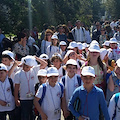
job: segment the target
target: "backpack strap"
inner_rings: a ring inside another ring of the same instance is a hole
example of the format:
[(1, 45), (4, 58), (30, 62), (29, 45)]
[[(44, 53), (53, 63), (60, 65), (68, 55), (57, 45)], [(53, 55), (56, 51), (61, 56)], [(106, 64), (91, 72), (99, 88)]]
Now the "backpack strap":
[(63, 84), (65, 87), (65, 76), (63, 76), (62, 79)]
[(52, 46), (51, 44), (50, 47), (50, 51), (51, 53)]
[(46, 85), (44, 84), (42, 84), (43, 88), (42, 96), (39, 101), (40, 106), (41, 105), (43, 100), (45, 96), (46, 90)]
[(57, 83), (60, 85), (61, 89), (61, 95), (60, 97), (61, 99), (64, 92), (63, 85), (61, 83)]
[(81, 77), (79, 76), (77, 76), (77, 80), (80, 87), (81, 85)]
[(65, 74), (65, 70), (62, 66), (63, 77)]
[(114, 101), (115, 99), (115, 109), (112, 119), (114, 119), (116, 115), (116, 110), (119, 97), (120, 93), (116, 93), (115, 96)]
[(11, 88), (12, 94), (14, 97), (14, 89), (13, 82), (11, 78), (8, 78)]

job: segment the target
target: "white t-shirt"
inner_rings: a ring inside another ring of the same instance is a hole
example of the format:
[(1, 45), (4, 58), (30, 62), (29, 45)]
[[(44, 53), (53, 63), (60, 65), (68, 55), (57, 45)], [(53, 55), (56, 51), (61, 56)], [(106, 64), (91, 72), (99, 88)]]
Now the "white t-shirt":
[[(35, 88), (34, 87), (37, 82), (38, 84), (37, 73), (40, 69), (40, 68), (39, 64), (38, 66), (31, 68), (30, 71), (26, 72), (23, 70), (18, 71), (15, 75), (15, 80), (14, 78), (15, 84), (20, 84), (20, 91), (19, 89), (20, 95), (20, 100), (30, 100), (34, 99), (34, 96), (33, 95), (35, 95)], [(33, 94), (32, 95), (31, 97), (27, 97), (28, 92), (29, 93)]]
[(34, 45), (32, 44), (35, 43), (35, 39), (33, 37), (29, 36), (27, 45), (30, 46)]
[(4, 106), (0, 105), (0, 112), (8, 111), (12, 111), (15, 107), (15, 102), (14, 98), (12, 94), (10, 82), (9, 81), (7, 76), (4, 82), (1, 82), (0, 80), (0, 100), (4, 101), (10, 104), (10, 106)]
[(60, 80), (63, 76), (63, 66), (61, 66), (58, 71), (59, 75), (58, 78), (58, 82), (60, 82)]
[[(46, 120), (58, 120), (61, 118), (61, 98), (60, 100), (61, 94), (62, 94), (60, 84), (59, 86), (58, 81), (55, 86), (56, 87), (51, 87), (49, 84), (49, 82), (44, 83), (46, 84), (46, 92), (44, 98), (42, 102), (41, 107), (43, 111), (48, 117), (48, 119)], [(41, 98), (42, 97), (43, 87), (42, 85), (41, 85), (38, 90), (36, 94), (37, 99), (38, 98)], [(55, 110), (55, 109), (59, 109), (60, 111), (58, 114), (54, 114)]]

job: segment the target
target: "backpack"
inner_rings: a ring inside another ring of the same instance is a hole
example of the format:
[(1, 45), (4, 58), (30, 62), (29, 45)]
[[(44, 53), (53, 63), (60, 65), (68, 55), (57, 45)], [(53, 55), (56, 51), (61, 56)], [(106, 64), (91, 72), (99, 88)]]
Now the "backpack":
[[(78, 85), (81, 86), (81, 77), (77, 75), (77, 77)], [(63, 76), (62, 79), (62, 81), (65, 87), (65, 76)]]
[(119, 97), (120, 93), (116, 93), (115, 96), (114, 101), (115, 99), (115, 110), (113, 115), (112, 120), (115, 118), (116, 114), (116, 110)]
[(12, 94), (14, 97), (14, 89), (13, 82), (11, 78), (8, 78), (11, 88)]
[[(43, 88), (42, 96), (40, 100), (39, 101), (40, 106), (41, 105), (45, 96), (46, 92), (46, 84), (42, 84)], [(57, 83), (60, 85), (61, 89), (61, 93), (62, 93), (60, 97), (61, 99), (64, 91), (63, 87), (61, 83)]]

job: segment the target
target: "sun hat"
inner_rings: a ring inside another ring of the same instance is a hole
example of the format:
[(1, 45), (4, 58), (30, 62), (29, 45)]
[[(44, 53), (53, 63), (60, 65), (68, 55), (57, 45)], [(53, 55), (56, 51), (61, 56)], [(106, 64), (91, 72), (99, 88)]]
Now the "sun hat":
[(59, 76), (59, 75), (58, 71), (56, 67), (49, 67), (47, 70), (47, 77), (54, 76)]
[(44, 60), (48, 60), (49, 58), (47, 54), (41, 54), (39, 57), (39, 58)]
[(79, 50), (83, 50), (83, 44), (80, 42), (77, 43), (78, 47)]
[(2, 55), (8, 55), (11, 59), (15, 60), (14, 57), (14, 53), (8, 50), (6, 50), (2, 52)]
[(84, 66), (86, 67), (83, 67), (81, 74), (81, 75), (85, 76), (89, 75), (95, 77), (95, 72), (93, 67), (89, 66)]
[(66, 67), (68, 65), (73, 65), (77, 66), (77, 61), (73, 59), (69, 59), (66, 63)]
[(111, 38), (109, 42), (112, 43), (118, 43), (116, 38)]
[(52, 35), (51, 39), (58, 39), (58, 36), (54, 34), (55, 35)]
[(37, 64), (36, 60), (34, 56), (29, 55), (27, 56), (22, 58), (21, 61), (22, 65), (24, 63), (25, 64), (32, 67), (32, 66), (36, 66)]
[(61, 41), (59, 44), (59, 46), (62, 45), (67, 45), (65, 41)]
[(120, 67), (120, 60), (119, 58), (116, 62), (117, 66)]
[(102, 45), (103, 46), (104, 45), (109, 47), (110, 42), (109, 41), (105, 41)]
[(95, 44), (90, 44), (90, 47), (87, 49), (91, 52), (100, 52), (100, 48), (99, 45)]
[(47, 76), (47, 70), (43, 69), (40, 69), (37, 74), (37, 76)]
[(2, 63), (0, 65), (0, 70), (3, 70), (8, 71), (6, 66)]
[(103, 48), (101, 48), (100, 51), (100, 57), (102, 61), (108, 52), (107, 49)]
[(77, 44), (74, 40), (73, 42), (70, 42), (68, 48), (68, 49), (72, 49), (79, 46)]

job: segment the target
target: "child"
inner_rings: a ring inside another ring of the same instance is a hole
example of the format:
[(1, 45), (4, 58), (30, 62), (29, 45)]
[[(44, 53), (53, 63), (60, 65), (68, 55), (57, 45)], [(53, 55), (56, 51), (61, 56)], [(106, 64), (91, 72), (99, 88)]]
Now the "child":
[[(67, 106), (68, 104), (68, 103), (70, 99), (70, 98), (72, 95), (75, 89), (81, 85), (82, 83), (80, 76), (76, 74), (77, 68), (77, 62), (75, 60), (71, 59), (69, 59), (66, 64), (66, 71), (67, 71), (65, 76), (63, 76), (60, 82), (64, 85), (65, 91), (65, 96)], [(67, 112), (65, 113), (63, 112), (65, 119), (66, 120), (72, 120), (73, 119), (73, 115), (72, 115), (66, 105)]]
[[(33, 106), (33, 101), (35, 93), (35, 91), (34, 86), (37, 81), (37, 73), (39, 69), (42, 69), (46, 67), (47, 65), (47, 64), (44, 60), (40, 59), (38, 57), (28, 56), (27, 56), (22, 58), (22, 66), (23, 64), (22, 70), (18, 71), (15, 75), (15, 100), (16, 106), (20, 106), (21, 104), (21, 119), (24, 120), (32, 120), (33, 118), (32, 110)], [(34, 66), (35, 62), (36, 63), (35, 59), (41, 63), (40, 65)], [(20, 94), (19, 93), (20, 98), (18, 98), (18, 91)]]
[(60, 54), (56, 53), (54, 54), (53, 55), (51, 59), (51, 63), (53, 63), (54, 67), (56, 67), (59, 73), (58, 79), (58, 83), (62, 77), (63, 76), (65, 75), (65, 70), (62, 65), (62, 58)]
[(57, 35), (52, 35), (51, 39), (52, 39), (51, 45), (47, 47), (47, 54), (50, 59), (54, 53), (60, 53), (60, 48), (58, 46), (58, 39)]
[[(89, 66), (85, 66), (85, 68), (84, 66), (81, 73), (81, 77), (82, 79), (84, 84), (80, 87), (75, 90), (70, 100), (69, 105), (69, 109), (76, 118), (78, 120), (99, 120), (100, 109), (98, 108), (100, 107), (104, 115), (105, 119), (105, 120), (109, 120), (109, 117), (107, 107), (105, 100), (103, 91), (99, 88), (94, 85), (93, 83), (95, 79), (95, 72), (93, 67)], [(79, 104), (77, 107), (77, 100)]]
[(6, 116), (7, 114), (9, 115), (9, 119), (11, 120), (15, 120), (14, 117), (15, 102), (14, 98), (12, 94), (14, 94), (11, 92), (13, 92), (12, 90), (13, 86), (10, 81), (12, 81), (12, 79), (8, 78), (7, 67), (3, 64), (1, 62), (0, 67), (0, 120), (6, 120)]
[[(34, 104), (41, 116), (42, 120), (60, 120), (61, 118), (61, 100), (63, 96), (62, 88), (63, 86), (57, 82), (59, 73), (58, 72), (57, 68), (53, 67), (49, 67), (51, 68), (48, 68), (47, 73), (48, 82), (47, 82), (39, 87), (39, 88), (36, 95), (34, 100)], [(43, 93), (43, 89), (47, 92), (44, 92), (44, 100), (42, 97)], [(41, 105), (39, 104), (39, 100), (40, 100), (42, 99)], [(46, 91), (45, 89), (46, 87)]]

